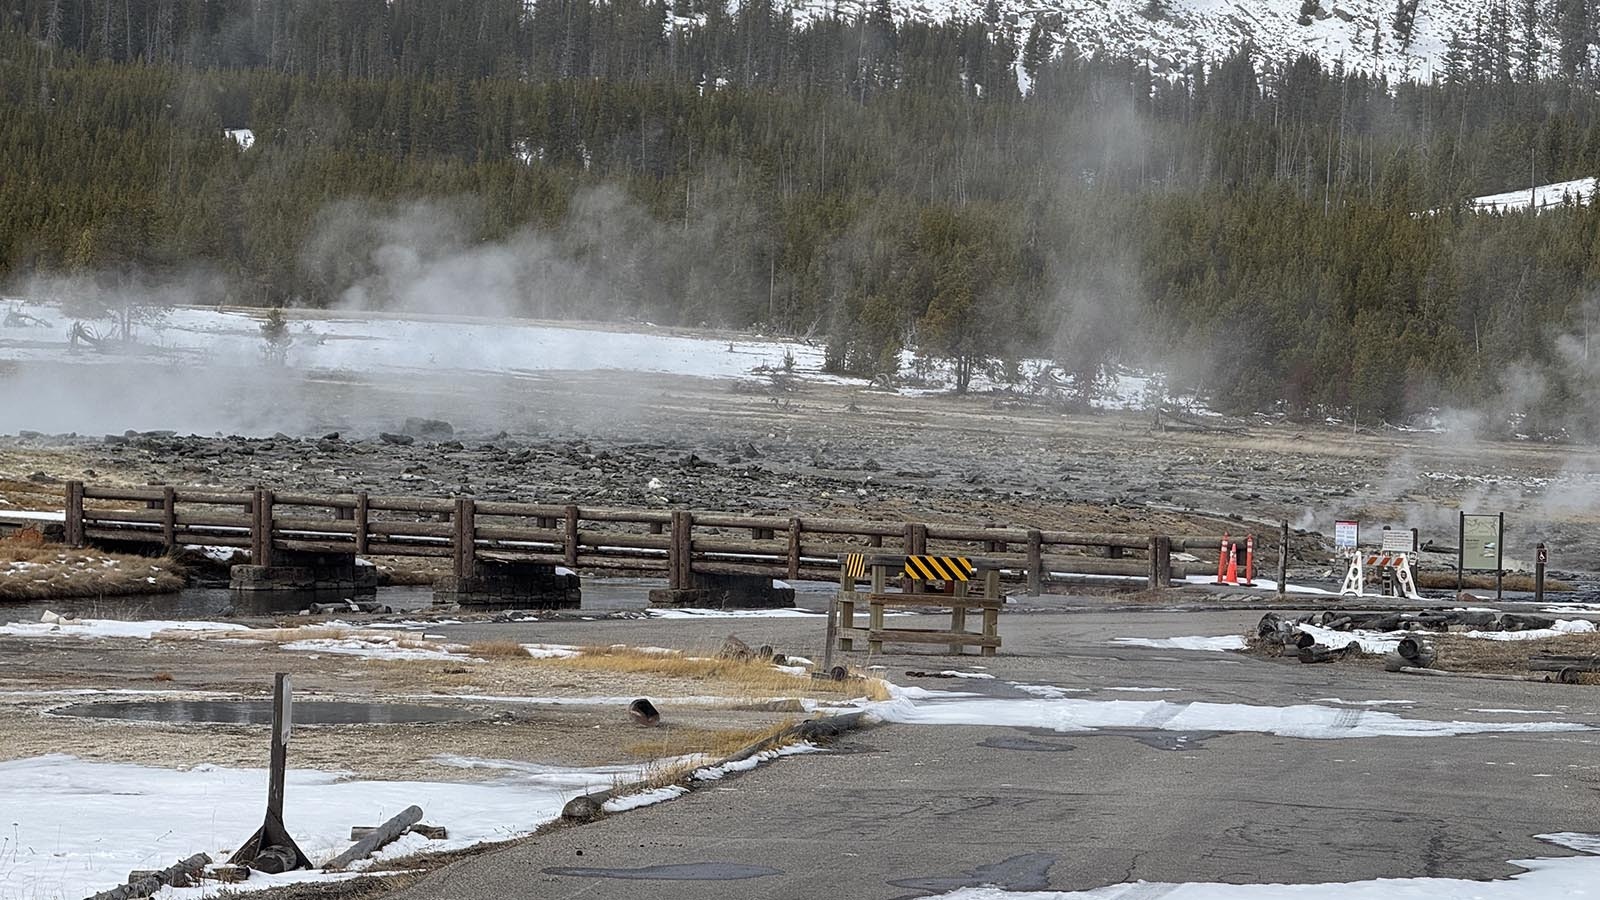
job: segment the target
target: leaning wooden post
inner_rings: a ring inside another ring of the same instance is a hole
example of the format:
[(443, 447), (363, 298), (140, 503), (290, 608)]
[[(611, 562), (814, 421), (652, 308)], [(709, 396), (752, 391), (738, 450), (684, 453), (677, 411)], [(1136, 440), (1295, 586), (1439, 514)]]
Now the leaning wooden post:
[(162, 530), (164, 550), (169, 556), (177, 551), (176, 531), (175, 487), (168, 485), (163, 487), (162, 503)]
[(1029, 530), (1027, 542), (1027, 589), (1029, 596), (1040, 596), (1044, 579), (1042, 556), (1042, 533), (1038, 530)]
[(84, 486), (82, 481), (75, 480), (66, 482), (65, 515), (65, 537), (69, 546), (76, 548), (84, 546)]

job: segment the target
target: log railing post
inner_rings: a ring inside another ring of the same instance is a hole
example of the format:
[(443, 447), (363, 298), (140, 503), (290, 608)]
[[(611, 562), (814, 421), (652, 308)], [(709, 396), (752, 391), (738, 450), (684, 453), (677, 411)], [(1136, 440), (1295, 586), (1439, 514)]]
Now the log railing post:
[(462, 578), (471, 577), (475, 572), (475, 501), (471, 498), (456, 498), (454, 514), (453, 543), (455, 570), (454, 575)]
[(1171, 572), (1171, 537), (1166, 535), (1153, 535), (1149, 538), (1148, 549), (1149, 563), (1148, 586), (1149, 590), (1160, 590), (1170, 586)]
[(800, 517), (790, 517), (788, 535), (787, 578), (791, 580), (798, 580), (800, 571), (802, 523)]
[(65, 537), (69, 546), (76, 548), (84, 546), (84, 486), (82, 481), (73, 480), (66, 483), (65, 513)]
[(682, 510), (676, 510), (671, 513), (671, 531), (669, 543), (669, 587), (684, 591), (693, 587), (692, 564), (692, 540), (691, 531), (693, 526), (692, 513)]
[(1042, 587), (1044, 580), (1042, 556), (1042, 533), (1038, 530), (1029, 530), (1027, 545), (1027, 591), (1030, 596), (1039, 596), (1042, 592)]
[(162, 533), (164, 552), (169, 555), (175, 553), (177, 549), (176, 530), (176, 513), (175, 509), (176, 497), (175, 487), (168, 485), (163, 487), (161, 504), (162, 518)]
[(564, 512), (564, 556), (566, 565), (575, 570), (578, 564), (579, 546), (579, 508), (575, 505), (566, 505)]
[(370, 513), (368, 492), (363, 491), (357, 493), (355, 501), (354, 519), (356, 553), (364, 556), (368, 551), (369, 519)]
[(252, 520), (252, 564), (259, 566), (272, 566), (273, 515), (273, 491), (258, 488), (254, 495), (254, 514)]

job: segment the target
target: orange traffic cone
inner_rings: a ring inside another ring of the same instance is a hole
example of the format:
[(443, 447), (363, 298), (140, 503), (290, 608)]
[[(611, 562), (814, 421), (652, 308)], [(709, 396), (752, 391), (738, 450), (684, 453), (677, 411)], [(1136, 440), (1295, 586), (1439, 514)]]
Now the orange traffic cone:
[(1216, 582), (1218, 584), (1225, 583), (1226, 561), (1229, 555), (1229, 535), (1223, 535), (1219, 551)]
[(1226, 582), (1230, 584), (1238, 584), (1237, 546), (1231, 543), (1228, 548), (1228, 558)]
[(1254, 554), (1254, 539), (1253, 534), (1247, 536), (1246, 547), (1246, 558), (1244, 584), (1248, 586), (1253, 586), (1254, 562), (1253, 558)]

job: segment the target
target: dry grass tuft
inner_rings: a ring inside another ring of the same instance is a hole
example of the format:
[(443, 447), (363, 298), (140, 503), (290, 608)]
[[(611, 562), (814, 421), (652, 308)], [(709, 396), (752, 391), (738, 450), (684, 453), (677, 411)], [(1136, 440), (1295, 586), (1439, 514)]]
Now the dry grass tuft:
[[(1455, 590), (1457, 585), (1456, 573), (1452, 571), (1425, 571), (1415, 573), (1418, 587), (1430, 589)], [(1528, 573), (1510, 573), (1504, 575), (1504, 590), (1532, 592), (1535, 588), (1535, 578)], [(1462, 584), (1465, 589), (1480, 590), (1493, 590), (1497, 587), (1494, 574), (1468, 573), (1463, 576)], [(1563, 581), (1547, 578), (1545, 582), (1545, 591), (1558, 593), (1575, 591), (1574, 585)]]
[(182, 571), (173, 560), (68, 548), (45, 543), (37, 530), (25, 529), (0, 540), (0, 600), (16, 601), (167, 593), (179, 590), (186, 584)]
[(651, 738), (622, 748), (624, 753), (635, 758), (660, 759), (701, 754), (719, 760), (738, 752), (756, 743), (773, 740), (793, 726), (796, 720), (791, 717), (767, 727), (712, 729), (689, 727), (674, 727), (667, 723), (652, 732)]
[(164, 671), (153, 673), (152, 678), (153, 681), (162, 682), (170, 682), (174, 680), (172, 673)]
[[(1573, 656), (1600, 656), (1600, 631), (1528, 640), (1501, 641), (1467, 637), (1448, 633), (1430, 634), (1425, 637), (1436, 647), (1437, 657), (1433, 667), (1447, 671), (1483, 672), (1522, 675), (1547, 673), (1531, 671), (1526, 664), (1530, 656), (1554, 655)], [(1585, 673), (1580, 680), (1584, 683), (1600, 683), (1598, 673)]]
[(888, 686), (877, 678), (856, 678), (843, 682), (836, 682), (799, 677), (776, 668), (768, 662), (758, 660), (742, 661), (730, 659), (644, 651), (628, 646), (582, 647), (578, 656), (565, 658), (529, 658), (529, 664), (578, 670), (646, 675), (734, 686), (747, 695), (774, 696), (814, 695), (839, 696), (866, 696), (873, 700), (889, 699)]
[(528, 658), (528, 651), (519, 642), (508, 640), (472, 642), (467, 649), (467, 656), (486, 658)]

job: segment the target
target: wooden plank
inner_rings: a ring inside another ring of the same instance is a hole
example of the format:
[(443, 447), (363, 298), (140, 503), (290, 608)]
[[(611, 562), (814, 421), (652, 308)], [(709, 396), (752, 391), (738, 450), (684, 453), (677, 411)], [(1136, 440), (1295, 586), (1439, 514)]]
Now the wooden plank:
[(896, 642), (938, 644), (958, 643), (970, 646), (986, 646), (997, 647), (1001, 645), (1001, 638), (969, 633), (957, 634), (949, 631), (916, 629), (886, 628), (869, 631), (867, 639), (883, 642)]
[(368, 543), (368, 553), (373, 556), (399, 556), (448, 558), (452, 557), (452, 551), (447, 544), (428, 545), (397, 543), (380, 541)]
[(1024, 529), (976, 527), (935, 523), (930, 523), (924, 526), (926, 539), (966, 541), (985, 543), (1020, 543), (1026, 541), (1028, 532)]
[(158, 486), (129, 488), (119, 487), (102, 487), (86, 485), (84, 491), (84, 499), (136, 501), (159, 501), (162, 497), (162, 489)]
[(371, 534), (386, 537), (425, 537), (450, 539), (454, 532), (453, 523), (417, 522), (402, 522), (381, 519), (368, 522)]
[(248, 504), (253, 498), (252, 493), (203, 491), (178, 488), (176, 498), (178, 504), (219, 505), (232, 507)]
[(355, 495), (278, 494), (275, 498), (275, 504), (282, 506), (296, 506), (335, 509), (346, 509), (353, 508), (355, 503)]
[(197, 512), (187, 511), (180, 507), (175, 511), (175, 521), (177, 526), (186, 527), (237, 528), (248, 530), (254, 521), (251, 515), (228, 515), (215, 511)]
[(480, 519), (476, 526), (476, 532), (479, 538), (485, 540), (506, 540), (548, 544), (559, 547), (564, 537), (564, 531), (556, 528), (538, 528), (530, 526), (511, 526), (500, 524), (492, 524), (484, 522)]
[(412, 498), (385, 496), (373, 497), (369, 496), (368, 501), (369, 509), (404, 512), (437, 514), (453, 512), (454, 505), (452, 501), (440, 499)]
[(777, 516), (758, 516), (696, 511), (694, 517), (697, 526), (707, 528), (721, 528), (754, 529), (770, 531), (782, 530), (788, 526), (788, 520)]
[(88, 508), (83, 511), (84, 522), (102, 525), (121, 522), (153, 525), (160, 526), (166, 517), (161, 509), (115, 510)]
[(890, 594), (867, 594), (866, 601), (870, 603), (890, 607), (899, 607), (954, 608), (958, 606), (970, 609), (999, 608), (1004, 606), (1004, 598), (993, 598), (981, 596), (958, 597), (953, 595), (913, 595), (889, 593)]
[(68, 545), (75, 548), (82, 547), (84, 543), (84, 485), (82, 481), (73, 480), (66, 483), (65, 513), (65, 538)]
[(275, 548), (296, 552), (328, 554), (355, 555), (354, 541), (343, 541), (335, 539), (322, 541), (305, 539), (285, 538), (280, 533), (274, 540)]
[(356, 531), (356, 522), (349, 520), (318, 518), (288, 517), (279, 515), (275, 517), (275, 527), (279, 535), (288, 532), (335, 534), (340, 535), (354, 535)]

